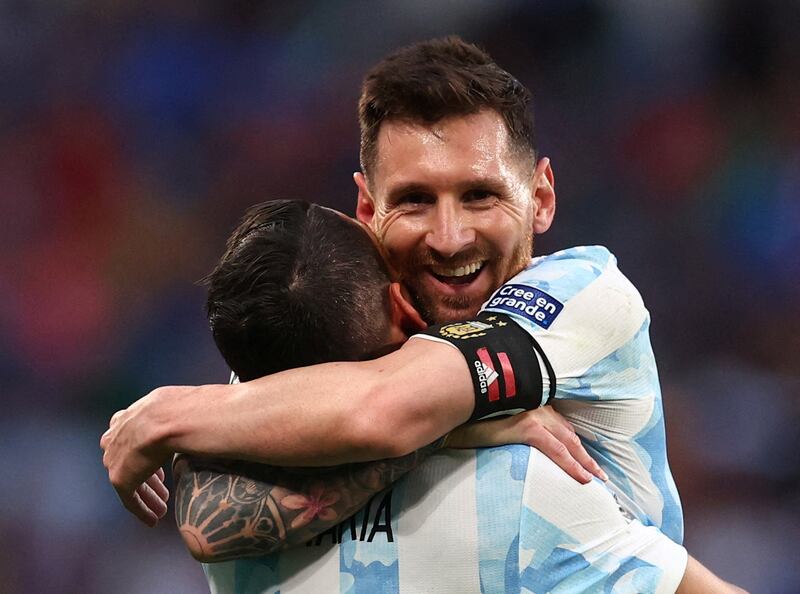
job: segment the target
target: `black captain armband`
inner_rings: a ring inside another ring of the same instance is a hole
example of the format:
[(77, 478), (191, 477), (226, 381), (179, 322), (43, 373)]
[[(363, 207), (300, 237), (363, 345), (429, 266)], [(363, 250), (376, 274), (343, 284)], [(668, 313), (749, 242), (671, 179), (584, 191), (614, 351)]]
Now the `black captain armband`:
[(537, 342), (509, 316), (491, 312), (485, 312), (468, 321), (432, 326), (418, 335), (422, 337), (448, 343), (456, 347), (465, 356), (473, 382), (475, 406), (470, 422), (502, 415), (514, 414), (539, 407), (542, 401), (543, 385), (540, 357), (548, 374), (550, 398), (554, 395), (556, 386), (555, 377), (552, 367)]

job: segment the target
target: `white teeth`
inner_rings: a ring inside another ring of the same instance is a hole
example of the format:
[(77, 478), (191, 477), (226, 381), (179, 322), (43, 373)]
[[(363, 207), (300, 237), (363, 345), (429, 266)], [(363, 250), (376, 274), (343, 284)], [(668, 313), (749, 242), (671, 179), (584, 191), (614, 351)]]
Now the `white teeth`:
[(481, 269), (484, 261), (478, 261), (467, 265), (456, 268), (447, 268), (435, 266), (431, 267), (434, 273), (440, 276), (455, 277), (459, 277), (471, 274)]

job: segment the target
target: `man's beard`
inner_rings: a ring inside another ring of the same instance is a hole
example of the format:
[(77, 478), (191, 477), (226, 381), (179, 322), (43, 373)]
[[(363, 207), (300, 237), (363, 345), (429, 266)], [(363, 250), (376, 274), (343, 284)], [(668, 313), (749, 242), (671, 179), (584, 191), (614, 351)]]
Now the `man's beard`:
[(481, 306), (500, 286), (527, 266), (533, 253), (533, 234), (518, 243), (510, 259), (508, 270), (504, 271), (504, 278), (499, 279), (497, 286), (490, 287), (486, 294), (478, 298), (459, 295), (447, 295), (431, 294), (422, 289), (422, 283), (418, 282), (419, 272), (434, 265), (445, 266), (454, 268), (479, 260), (484, 261), (484, 268), (491, 266), (501, 258), (484, 250), (475, 249), (450, 260), (441, 258), (428, 250), (414, 254), (402, 265), (402, 280), (410, 295), (413, 305), (428, 324), (439, 324), (462, 320), (477, 314)]
[[(463, 296), (445, 296), (435, 297), (425, 294), (412, 285), (408, 289), (411, 296), (412, 302), (424, 321), (429, 324), (439, 324), (455, 321), (464, 317), (468, 317), (475, 313), (475, 307), (469, 310), (466, 309), (471, 305), (471, 300)], [(439, 311), (444, 308), (449, 311), (458, 312), (464, 311), (463, 315), (442, 315)]]

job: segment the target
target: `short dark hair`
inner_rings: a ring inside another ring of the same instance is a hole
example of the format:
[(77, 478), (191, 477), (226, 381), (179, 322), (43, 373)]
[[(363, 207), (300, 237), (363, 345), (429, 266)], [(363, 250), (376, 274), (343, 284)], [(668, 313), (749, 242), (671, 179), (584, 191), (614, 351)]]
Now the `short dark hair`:
[(207, 310), (210, 326), (217, 346), (231, 369), (244, 381), (286, 369), (337, 360), (357, 360), (383, 346), (389, 334), (389, 275), (381, 254), (365, 230), (354, 221), (330, 209), (300, 201), (274, 200), (251, 207), (228, 241), (225, 252), (213, 271), (202, 282), (208, 286)]
[(406, 120), (431, 124), (449, 116), (473, 115), (483, 109), (492, 109), (502, 117), (506, 125), (511, 145), (532, 162), (536, 159), (533, 132), (533, 115), (528, 108), (531, 98), (530, 92), (508, 72), (498, 66), (485, 51), (454, 36), (417, 43), (398, 50), (382, 60), (368, 72), (363, 82), (358, 108), (361, 133), (360, 156), (362, 169), (366, 174), (375, 165), (378, 135), (381, 123), (388, 120)]

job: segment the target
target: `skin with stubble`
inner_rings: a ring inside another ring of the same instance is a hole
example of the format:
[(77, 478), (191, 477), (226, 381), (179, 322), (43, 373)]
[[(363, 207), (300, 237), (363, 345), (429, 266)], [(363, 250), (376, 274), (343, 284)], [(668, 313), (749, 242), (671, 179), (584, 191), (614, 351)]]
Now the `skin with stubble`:
[(433, 124), (391, 120), (383, 123), (378, 134), (378, 158), (372, 172), (354, 174), (359, 190), (357, 217), (371, 227), (382, 243), (388, 257), (426, 319), (438, 323), (461, 319), (474, 315), (493, 291), (526, 266), (532, 254), (533, 234), (545, 232), (549, 228), (555, 209), (552, 172), (548, 159), (542, 159), (534, 168), (530, 158), (519, 154), (510, 146), (507, 129), (500, 115), (489, 109), (471, 115), (449, 117)]

